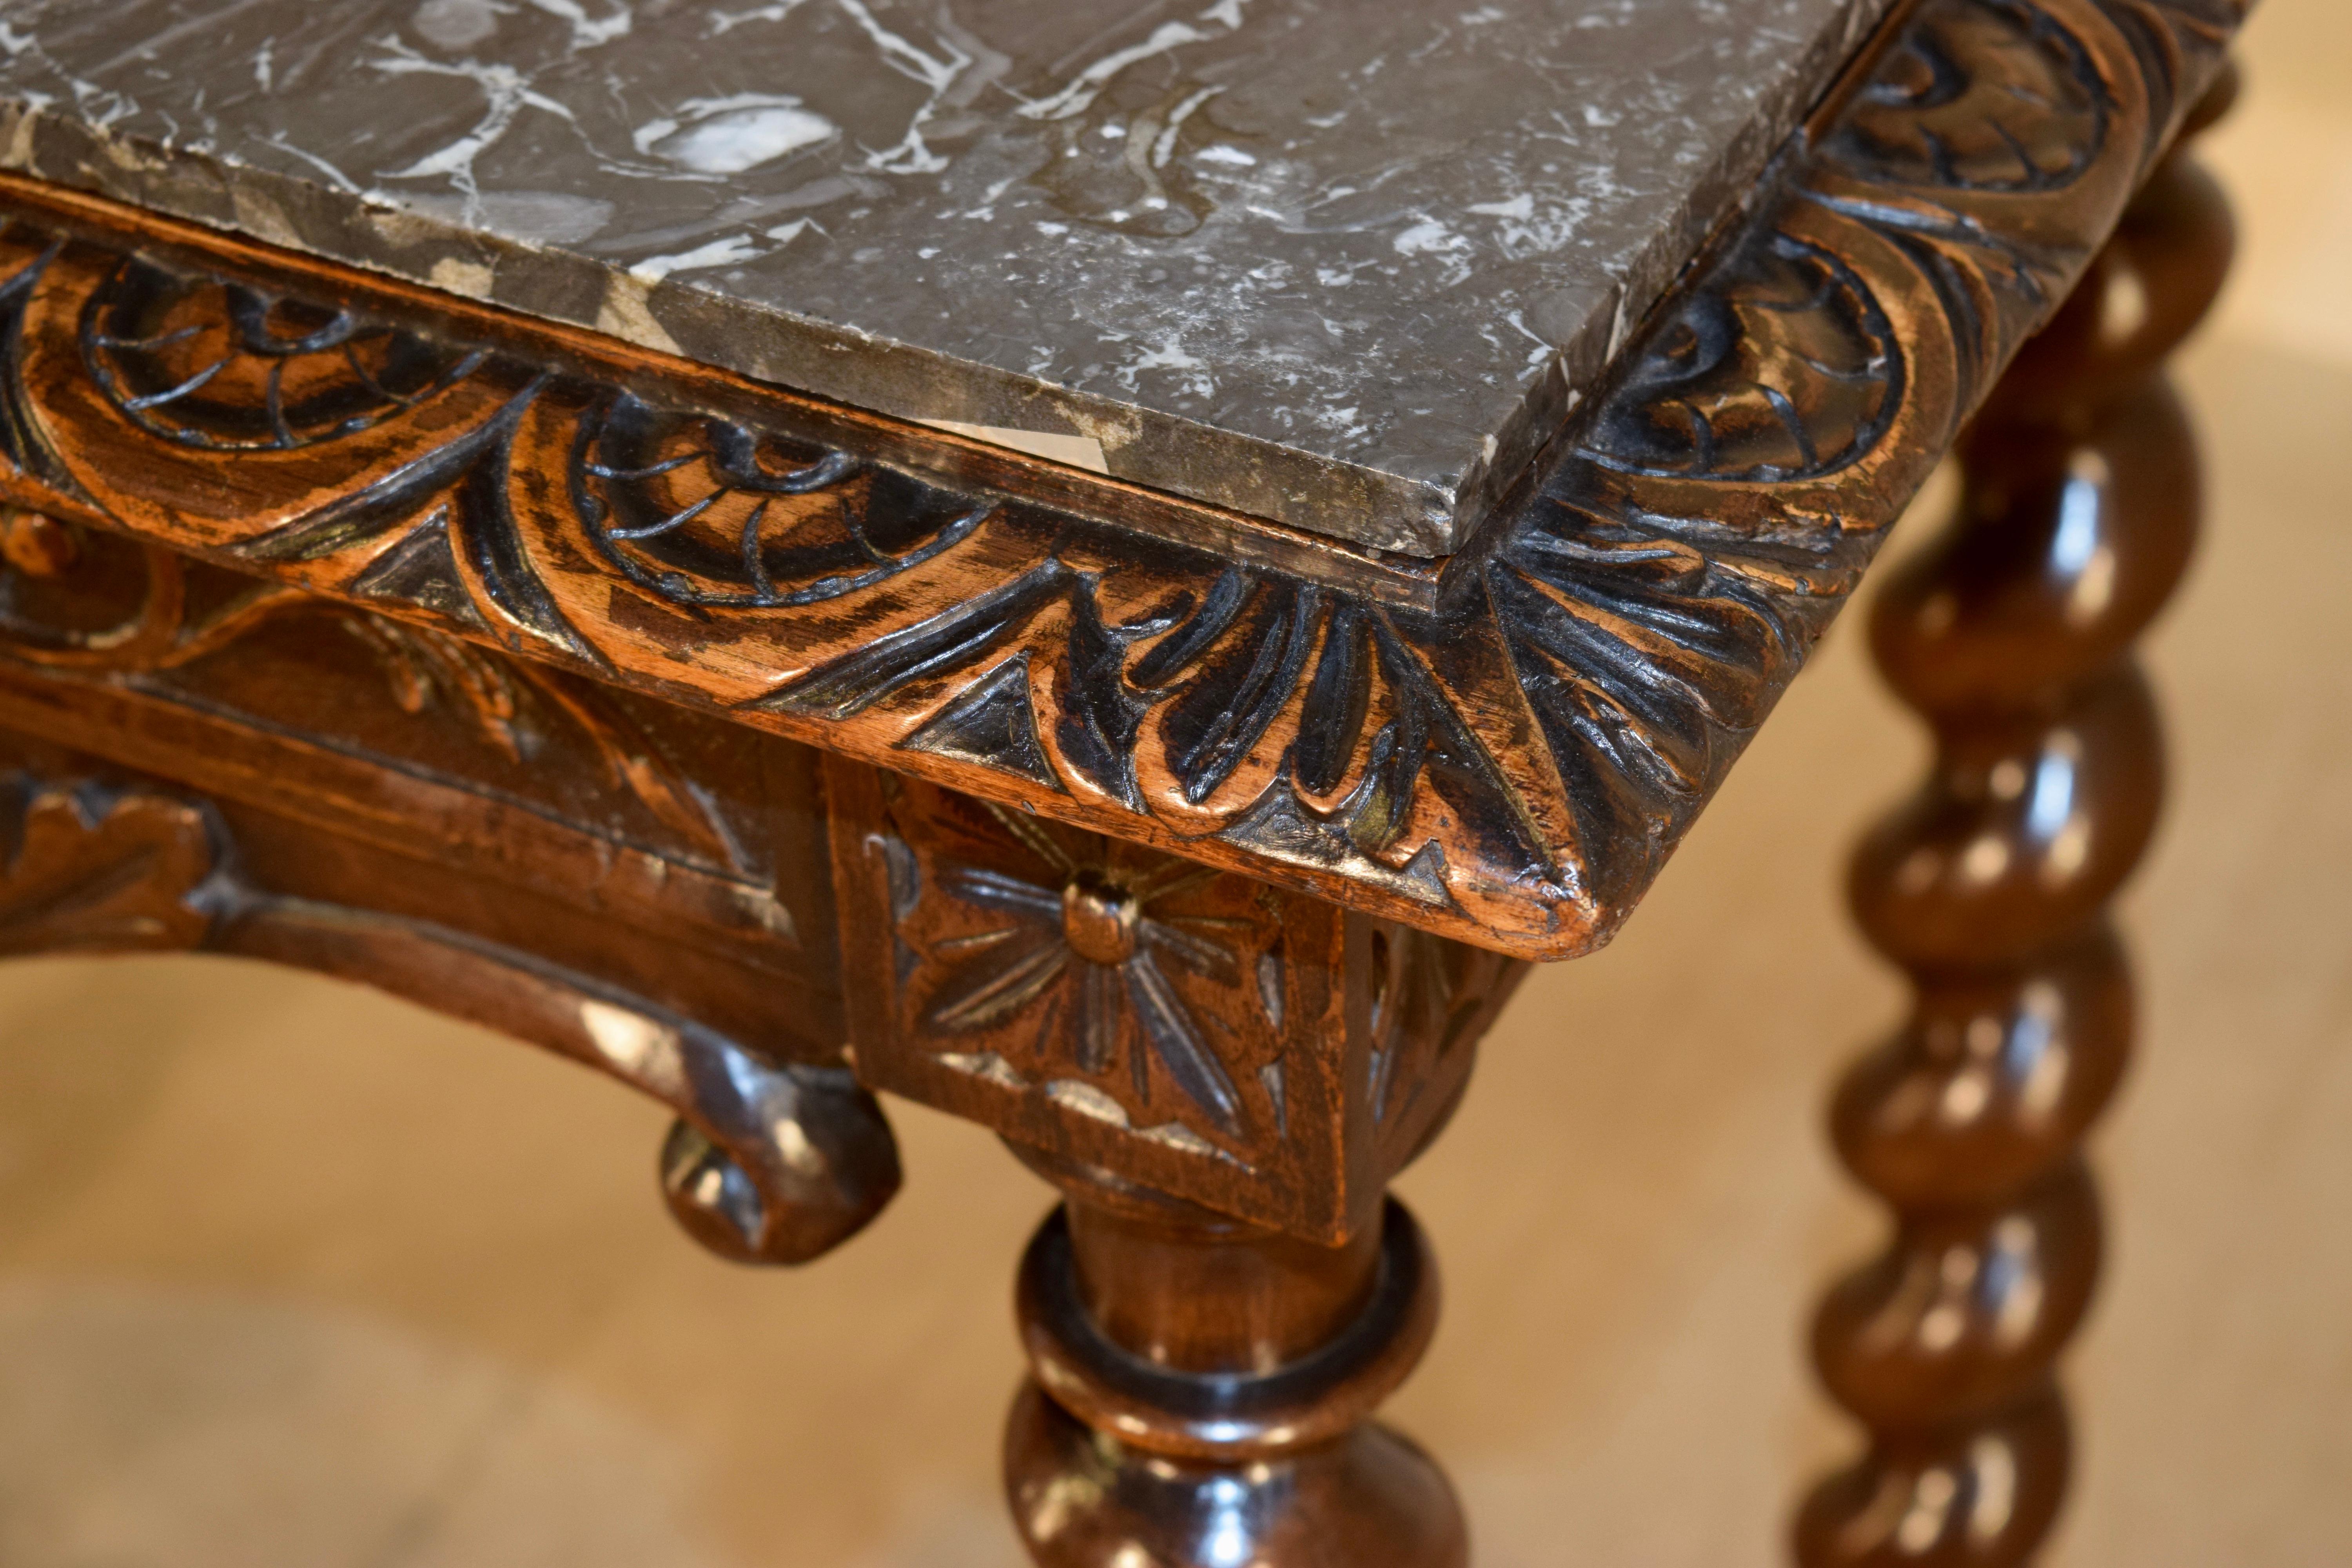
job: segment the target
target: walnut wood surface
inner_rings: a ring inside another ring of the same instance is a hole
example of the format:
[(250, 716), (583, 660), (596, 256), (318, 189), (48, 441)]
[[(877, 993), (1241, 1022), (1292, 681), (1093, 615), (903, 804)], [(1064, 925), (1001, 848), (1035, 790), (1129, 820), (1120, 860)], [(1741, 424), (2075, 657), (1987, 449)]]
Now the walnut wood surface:
[(546, 1046), (625, 1080), (679, 1112), (660, 1165), (665, 1195), (688, 1229), (723, 1255), (748, 1261), (800, 1262), (856, 1230), (896, 1189), (897, 1158), (877, 1106), (846, 1070), (814, 754), (791, 743), (656, 705), (428, 631), (31, 513), (0, 515), (0, 763), (6, 862), (0, 873), (0, 952), (202, 949), (259, 957), (358, 979)]
[(664, 1197), (688, 1232), (730, 1259), (770, 1264), (807, 1262), (855, 1234), (883, 1207), (899, 1183), (896, 1147), (877, 1105), (844, 1068), (776, 1060), (593, 973), (563, 967), (530, 950), (485, 941), (458, 925), (279, 891), (250, 879), (247, 851), (299, 859), (357, 889), (407, 876), (414, 868), (325, 840), (300, 826), (215, 805), (0, 731), (0, 825), (9, 854), (0, 876), (0, 952), (199, 951), (239, 954), (358, 980), (547, 1047), (618, 1079), (678, 1112), (659, 1162)]
[(1524, 963), (834, 756), (826, 762), (846, 984), (860, 1078), (998, 1129), (1026, 1162), (1069, 1194), (1023, 1261), (1017, 1308), (1034, 1382), (1018, 1399), (1006, 1439), (1006, 1483), (1017, 1525), (1037, 1561), (1059, 1568), (1239, 1563), (1460, 1568), (1466, 1550), (1461, 1513), (1441, 1472), (1418, 1448), (1368, 1419), (1418, 1361), (1436, 1325), (1435, 1267), (1410, 1215), (1382, 1194), (1390, 1178), (1438, 1133), (1465, 1089), (1477, 1042), (1526, 969)]
[(1622, 355), (1611, 385), (1558, 437), (1540, 479), (1439, 580), (621, 348), (13, 182), (0, 248), (0, 448), (16, 498), (680, 701), (1043, 816), (1251, 875), (1413, 926), (1532, 957), (1585, 952), (1621, 922), (1787, 682), (1982, 390), (2084, 266), (2242, 13), (2237, 0), (1923, 0)]
[[(2133, 1032), (2133, 987), (2106, 907), (2148, 843), (2163, 775), (2158, 718), (2130, 647), (2180, 578), (2197, 530), (2200, 483), (2192, 434), (2160, 365), (2217, 295), (2232, 247), (2228, 211), (2209, 179), (2178, 153), (2159, 167), (2065, 309), (2011, 370), (1962, 447), (1965, 491), (1952, 529), (1884, 591), (1872, 619), (1873, 646), (1892, 685), (1935, 729), (1937, 762), (1926, 789), (1866, 838), (1852, 870), (1853, 904), (1872, 943), (1911, 973), (1916, 1005), (1900, 1034), (1856, 1065), (1838, 1089), (1832, 1121), (1845, 1163), (1895, 1209), (1896, 1234), (1887, 1252), (1835, 1287), (1815, 1322), (1815, 1355), (1831, 1393), (1870, 1428), (1870, 1452), (1814, 1491), (1797, 1523), (1797, 1557), (1807, 1565), (2022, 1563), (2047, 1534), (2066, 1488), (2071, 1438), (2053, 1363), (2085, 1312), (2099, 1268), (2102, 1220), (2081, 1142), (2123, 1074)], [(2199, 118), (2218, 114), (2231, 89), (2225, 81)]]
[(1017, 1311), (1034, 1379), (1017, 1397), (1006, 1436), (1005, 1480), (1017, 1527), (1034, 1558), (1047, 1568), (1259, 1563), (1274, 1568), (1462, 1568), (1468, 1557), (1464, 1517), (1441, 1470), (1410, 1441), (1368, 1419), (1420, 1360), (1434, 1330), (1439, 1298), (1435, 1264), (1412, 1215), (1391, 1200), (1381, 1220), (1340, 1247), (1318, 1247), (1065, 1164), (1039, 1163), (1070, 1195), (1035, 1237), (1022, 1267)]
[[(18, 512), (0, 519), (11, 568), (0, 580), (0, 721), (432, 867), (581, 913), (499, 916), (481, 933), (583, 963), (771, 1051), (809, 1061), (837, 1061), (844, 1031), (816, 756), (806, 749), (336, 604), (90, 531)], [(396, 879), (375, 894), (407, 913), (446, 916)], [(26, 539), (47, 541), (41, 572), (20, 564)]]
[(1013, 1141), (1269, 1226), (1337, 1245), (1374, 1221), (1388, 1179), (1428, 1142), (1464, 1092), (1478, 1041), (1526, 969), (1523, 963), (937, 787), (832, 757), (826, 763), (847, 991), (861, 1079), (992, 1127)]
[[(364, 979), (552, 1046), (674, 1106), (662, 1182), (690, 1230), (731, 1258), (796, 1261), (865, 1224), (898, 1179), (874, 1085), (993, 1127), (1067, 1194), (1022, 1268), (1020, 1323), (1034, 1377), (1007, 1434), (1007, 1483), (1024, 1538), (1043, 1563), (1459, 1568), (1462, 1516), (1434, 1465), (1369, 1419), (1434, 1331), (1435, 1268), (1386, 1184), (1442, 1128), (1523, 959), (1586, 952), (1632, 910), (1979, 400), (2082, 275), (2221, 58), (2240, 0), (1922, 0), (1906, 11), (1553, 443), (1537, 483), (1439, 571), (1328, 548), (1269, 527), (16, 180), (0, 184), (0, 494), (24, 509), (0, 514), (0, 947), (241, 952)], [(1881, 658), (1945, 742), (1929, 796), (1865, 849), (1856, 895), (1874, 941), (1919, 976), (1919, 1017), (1841, 1101), (1843, 1147), (1904, 1220), (1893, 1252), (1831, 1299), (1818, 1341), (1832, 1388), (1873, 1427), (1871, 1456), (1817, 1494), (1799, 1530), (1807, 1561), (2017, 1561), (2041, 1534), (2063, 1479), (2064, 1428), (2047, 1375), (2095, 1272), (2096, 1217), (2076, 1145), (2121, 1068), (2129, 998), (2101, 911), (2153, 819), (2153, 720), (2125, 651), (2177, 574), (2192, 510), (2185, 435), (2151, 367), (2201, 309), (2209, 208), (2171, 163), (1970, 440), (1972, 526), (1885, 602)]]

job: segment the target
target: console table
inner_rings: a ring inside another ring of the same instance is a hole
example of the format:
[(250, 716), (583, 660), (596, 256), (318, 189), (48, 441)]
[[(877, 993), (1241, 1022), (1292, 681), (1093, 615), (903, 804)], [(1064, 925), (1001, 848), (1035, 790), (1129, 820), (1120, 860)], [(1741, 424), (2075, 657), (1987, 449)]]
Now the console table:
[(1861, 845), (1850, 886), (1865, 934), (1916, 983), (1914, 1014), (1835, 1090), (1838, 1151), (1895, 1218), (1887, 1249), (1829, 1291), (1813, 1335), (1821, 1376), (1869, 1443), (1800, 1507), (1793, 1552), (1806, 1564), (2022, 1563), (2061, 1506), (2070, 1440), (2053, 1368), (2092, 1295), (2101, 1230), (2081, 1146), (2128, 1056), (2132, 988), (2105, 908), (2147, 844), (2161, 791), (2157, 713), (2131, 649), (2184, 569), (2198, 520), (2195, 444), (2162, 366), (2218, 293), (2231, 244), (2226, 206), (2178, 144), (2224, 111), (2242, 0), (738, 0), (21, 1), (0, 26), (0, 947), (240, 952), (360, 979), (575, 1058), (672, 1108), (659, 1189), (694, 1238), (742, 1263), (805, 1264), (873, 1223), (900, 1180), (879, 1090), (977, 1121), (1066, 1194), (1017, 1268), (1017, 1324), (1032, 1369), (1004, 1437), (1007, 1499), (1030, 1552), (1055, 1568), (1437, 1568), (1468, 1562), (1466, 1524), (1437, 1465), (1372, 1416), (1437, 1331), (1437, 1267), (1389, 1181), (1442, 1131), (1524, 966), (1591, 952), (1624, 921), (1937, 464), (1956, 453), (1966, 482), (1947, 532), (1877, 593), (1869, 632), (1884, 673), (1936, 733), (1932, 776)]

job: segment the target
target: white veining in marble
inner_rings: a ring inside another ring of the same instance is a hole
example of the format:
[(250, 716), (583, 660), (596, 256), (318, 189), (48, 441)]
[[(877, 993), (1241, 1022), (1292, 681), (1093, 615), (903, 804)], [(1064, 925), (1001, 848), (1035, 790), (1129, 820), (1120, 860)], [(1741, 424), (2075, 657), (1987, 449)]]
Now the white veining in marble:
[(1879, 0), (4, 0), (0, 44), (0, 163), (431, 282), (452, 257), (487, 270), (482, 295), (908, 417), (1043, 432), (1098, 442), (1112, 472), (1376, 544), (1442, 551), (1527, 457), (1883, 8)]

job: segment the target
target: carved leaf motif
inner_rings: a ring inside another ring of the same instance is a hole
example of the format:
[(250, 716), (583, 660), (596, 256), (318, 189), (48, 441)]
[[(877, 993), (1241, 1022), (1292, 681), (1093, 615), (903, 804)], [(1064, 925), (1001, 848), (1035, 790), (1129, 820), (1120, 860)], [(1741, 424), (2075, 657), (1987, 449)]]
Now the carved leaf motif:
[(83, 350), (93, 378), (118, 411), (154, 435), (181, 445), (223, 450), (290, 450), (362, 431), (396, 414), (415, 408), (472, 373), (488, 357), (483, 351), (448, 347), (342, 310), (275, 296), (240, 282), (190, 278), (133, 257), (126, 258), (89, 302), (84, 316)]
[(5, 781), (5, 865), (0, 871), (0, 952), (190, 948), (201, 942), (212, 921), (201, 893), (215, 865), (211, 833), (200, 807), (147, 793), (113, 793), (95, 784), (47, 786), (20, 774)]
[(1615, 901), (1645, 884), (1681, 829), (1724, 776), (1859, 573), (1859, 562), (1843, 562), (1835, 534), (1790, 546), (1726, 538), (1711, 524), (1657, 516), (1632, 521), (1562, 504), (1563, 528), (1522, 532), (1490, 564), (1486, 580), (1526, 700), (1563, 779), (1581, 845), (1611, 847), (1610, 856), (1586, 856), (1580, 866), (1596, 897)]
[[(1195, 594), (1178, 585), (1206, 559), (1177, 549), (1110, 563), (1087, 534), (953, 611), (847, 655), (760, 700), (770, 710), (850, 719), (1020, 651), (1035, 718), (995, 731), (1027, 753), (999, 763), (1072, 788), (1293, 859), (1387, 876), (1422, 902), (1448, 899), (1412, 830), (1430, 795), (1493, 830), (1529, 885), (1620, 885), (1583, 861), (1661, 838), (1658, 819), (1686, 814), (1720, 773), (1706, 735), (1634, 663), (1663, 646), (1705, 683), (1708, 616), (1726, 613), (1720, 584), (1689, 598), (1705, 574), (1662, 572), (1639, 552), (1590, 551), (1572, 579), (1549, 570), (1560, 544), (1541, 523), (1577, 514), (1556, 509), (1518, 530), (1507, 573), (1491, 574), (1487, 590), (1522, 663), (1613, 647), (1627, 656), (1580, 669), (1577, 717), (1534, 705), (1566, 778), (1594, 786), (1575, 806), (1589, 841), (1548, 837), (1415, 645), (1419, 637), (1361, 600), (1277, 576), (1223, 567)], [(695, 610), (771, 613), (866, 595), (968, 540), (999, 508), (947, 494), (887, 467), (768, 437), (732, 422), (613, 394), (582, 414), (569, 485), (588, 542), (631, 583)], [(1721, 467), (1727, 444), (1750, 471), (1823, 466), (1793, 407), (1843, 409), (1846, 448), (1862, 443), (1897, 376), (1868, 331), (1873, 307), (1828, 258), (1789, 240), (1772, 253), (1780, 271), (1715, 295), (1732, 317), (1787, 321), (1769, 366), (1743, 361), (1739, 390), (1718, 389), (1731, 367), (1705, 356), (1653, 354), (1680, 370), (1674, 395), (1686, 410), (1708, 404), (1696, 468)], [(520, 547), (505, 475), (516, 426), (547, 381), (539, 376), (480, 423), (376, 484), (244, 545), (254, 560), (323, 560), (367, 547), (374, 562), (404, 562), (446, 529), (455, 566), (479, 599), (553, 644), (589, 652)], [(394, 672), (416, 699), (446, 688), (501, 749), (520, 757), (513, 688), (455, 649), (407, 637)], [(664, 820), (685, 826), (698, 817), (679, 789), (575, 702), (574, 714)], [(1139, 1016), (1160, 1019), (1173, 1058), (1186, 1054), (1186, 1034), (1149, 965), (1128, 988)], [(1610, 617), (1640, 602), (1647, 637), (1587, 637), (1580, 592)], [(1727, 626), (1717, 660), (1748, 646)], [(1790, 449), (1758, 458), (1759, 429)], [(142, 274), (142, 284), (178, 301), (186, 295)], [(383, 593), (387, 569), (369, 567), (369, 593)], [(1752, 352), (1754, 331), (1717, 334)], [(1664, 805), (1620, 809), (1627, 794)]]
[(1604, 466), (1630, 473), (1751, 482), (1811, 479), (1835, 471), (1866, 454), (1882, 439), (1904, 390), (1903, 361), (1889, 321), (1853, 267), (1823, 247), (1776, 230), (1751, 237), (1738, 259), (1675, 295), (1668, 317), (1633, 357), (1584, 433), (1583, 454)]
[(570, 481), (580, 518), (602, 556), (636, 584), (675, 603), (707, 608), (776, 608), (817, 604), (876, 586), (952, 547), (986, 520), (993, 507), (947, 495), (898, 470), (863, 464), (840, 450), (791, 450), (788, 444), (723, 418), (656, 409), (631, 394), (610, 395), (583, 420)]
[(89, 671), (132, 674), (189, 668), (233, 645), (263, 625), (287, 614), (324, 617), (370, 649), (381, 663), (394, 703), (408, 714), (455, 714), (512, 764), (528, 764), (544, 748), (552, 725), (564, 724), (583, 739), (612, 784), (628, 792), (711, 866), (742, 873), (740, 850), (714, 805), (613, 695), (554, 670), (523, 663), (437, 629), (401, 622), (278, 584), (257, 584), (198, 615), (190, 611), (185, 563), (169, 552), (98, 539), (70, 527), (65, 532), (86, 552), (98, 546), (139, 553), (148, 585), (132, 618), (88, 632), (21, 613), (14, 602), (24, 574), (0, 566), (0, 649), (30, 662)]
[[(1457, 898), (1433, 823), (1475, 824), (1476, 875), (1490, 883), (1615, 896), (1640, 885), (1721, 773), (1811, 636), (1798, 601), (1836, 578), (1741, 562), (1739, 539), (1656, 520), (1623, 523), (1583, 503), (1573, 469), (1517, 525), (1478, 583), (1515, 674), (1487, 684), (1517, 689), (1567, 797), (1548, 805), (1486, 742), (1439, 664), (1461, 662), (1446, 624), (1188, 551), (1064, 524), (1029, 565), (959, 604), (856, 647), (754, 700), (757, 710), (841, 721), (879, 712), (921, 731), (958, 700), (959, 681), (1023, 679), (991, 700), (1029, 704), (1031, 721), (961, 726), (940, 753), (1008, 771), (1287, 863), (1378, 883), (1434, 912)], [(888, 595), (906, 574), (976, 540), (1004, 507), (950, 494), (894, 468), (619, 392), (581, 405), (567, 487), (585, 544), (634, 586), (697, 614), (776, 616)], [(1818, 247), (1779, 235), (1696, 294), (1681, 337), (1647, 350), (1600, 428), (1621, 439), (1591, 455), (1611, 468), (1711, 478), (1803, 479), (1851, 461), (1877, 439), (1903, 381), (1868, 288)], [(364, 555), (354, 589), (382, 598), (413, 577), (418, 604), (475, 607), (603, 666), (541, 578), (513, 508), (514, 434), (551, 381), (538, 374), (483, 419), (365, 488), (242, 544), (247, 559), (307, 563)], [(467, 666), (457, 647), (387, 630), (411, 697), (446, 689), (509, 754), (521, 754), (512, 680)], [(1122, 993), (1206, 1104), (1225, 1098), (1197, 1056), (1156, 958), (1125, 976)], [(578, 701), (567, 706), (656, 813), (677, 826), (698, 819), (681, 790)]]
[(371, 649), (381, 660), (396, 703), (405, 712), (453, 711), (464, 717), (512, 763), (525, 761), (527, 731), (518, 728), (518, 710), (522, 699), (515, 666), (446, 634), (360, 613), (342, 612), (333, 617), (341, 629)]
[(1426, 1136), (1439, 1108), (1423, 1102), (1427, 1095), (1459, 1090), (1468, 1065), (1457, 1059), (1472, 1048), (1526, 971), (1525, 963), (1390, 922), (1376, 922), (1372, 935), (1368, 1100), (1375, 1131), (1390, 1158), (1400, 1168), (1417, 1150), (1394, 1142), (1402, 1135)]
[(0, 774), (0, 954), (215, 947), (357, 979), (520, 1033), (635, 1088), (679, 1113), (662, 1152), (662, 1187), (674, 1213), (689, 1233), (724, 1257), (752, 1263), (797, 1265), (822, 1254), (866, 1224), (895, 1192), (900, 1179), (894, 1142), (876, 1100), (839, 1064), (778, 1061), (709, 1027), (606, 983), (466, 931), (406, 916), (282, 896), (231, 879), (217, 821), (200, 801), (17, 773)]
[[(713, 805), (611, 695), (554, 671), (525, 664), (443, 633), (303, 595), (274, 607), (328, 616), (381, 658), (396, 703), (407, 713), (456, 713), (515, 765), (530, 763), (548, 743), (550, 725), (561, 718), (586, 741), (611, 784), (626, 791), (711, 866), (741, 873), (740, 850)], [(195, 642), (207, 652), (223, 640), (199, 635)]]
[(2206, 65), (2225, 54), (2236, 27), (2243, 21), (2252, 0), (2101, 0), (2102, 6), (2140, 49), (2145, 82), (2150, 97), (2150, 128), (2153, 134), (2171, 126), (2189, 104), (2181, 95), (2200, 91)]
[(506, 483), (517, 426), (554, 377), (550, 371), (532, 375), (488, 419), (451, 437), (375, 482), (242, 543), (236, 553), (254, 562), (310, 562), (350, 552), (399, 531), (404, 536), (379, 556), (390, 556), (426, 535), (445, 535), (449, 562), (467, 599), (462, 619), (481, 627), (485, 609), (518, 647), (528, 638), (602, 668), (606, 661), (572, 623), (527, 557)]
[(2109, 96), (2086, 45), (2045, 6), (2032, 0), (1972, 0), (1925, 8), (1879, 68), (1825, 148), (1833, 160), (1867, 178), (1973, 191), (2053, 191), (2074, 181), (2097, 160), (2109, 132)]
[[(1412, 609), (911, 470), (867, 427), (782, 396), (768, 416), (711, 414), (692, 384), (647, 370), (478, 361), (453, 345), (333, 371), (335, 395), (295, 376), (377, 330), (357, 317), (250, 303), (227, 285), (117, 259), (98, 275), (83, 243), (46, 262), (31, 230), (0, 233), (0, 256), (48, 270), (40, 289), (0, 283), (11, 349), (0, 435), (27, 505), (73, 491), (192, 548), (227, 550), (313, 588), (431, 608), (465, 632), (618, 680), (731, 706), (751, 722), (1459, 935), (1559, 957), (1590, 947), (1622, 918), (1794, 671), (1952, 429), (2080, 269), (2161, 139), (2174, 96), (2195, 90), (2243, 8), (2231, 0), (1924, 0), (1865, 84), (1758, 193), (1739, 240), (1707, 257), (1621, 358), (1612, 382), (1551, 447), (1540, 482)], [(287, 440), (328, 440), (368, 419), (388, 434), (343, 497), (318, 506), (315, 478), (283, 480), (266, 515), (171, 514), (107, 478), (121, 441), (60, 442), (49, 470), (28, 385), (56, 386), (62, 339), (137, 431), (178, 449), (257, 442), (245, 486)], [(409, 420), (410, 401), (439, 395), (457, 414)]]

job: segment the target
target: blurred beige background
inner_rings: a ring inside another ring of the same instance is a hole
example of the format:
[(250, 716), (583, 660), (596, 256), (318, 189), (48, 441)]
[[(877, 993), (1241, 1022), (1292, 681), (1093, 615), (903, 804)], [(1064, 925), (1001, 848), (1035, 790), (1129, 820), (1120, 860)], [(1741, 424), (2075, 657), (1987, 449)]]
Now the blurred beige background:
[[(1018, 1371), (1008, 1313), (1012, 1263), (1047, 1197), (984, 1133), (896, 1104), (909, 1186), (873, 1231), (810, 1271), (759, 1276), (709, 1261), (668, 1226), (650, 1174), (665, 1113), (574, 1068), (356, 989), (218, 961), (34, 962), (0, 971), (0, 1563), (15, 1568), (1015, 1568), (995, 1492), (995, 1434)], [(2242, 196), (2247, 247), (2231, 297), (2185, 366), (2208, 436), (2215, 499), (2204, 556), (2154, 647), (2179, 763), (2168, 828), (2127, 904), (2151, 1017), (2134, 1079), (2099, 1144), (2115, 1234), (2104, 1299), (2069, 1373), (2083, 1427), (2078, 1488), (2052, 1562), (2063, 1568), (2352, 1563), (2352, 11), (2336, 0), (2266, 0), (2246, 42), (2252, 96), (2210, 152)], [(1491, 1043), (1465, 1114), (1403, 1188), (1438, 1238), (1450, 1296), (1440, 1342), (1391, 1415), (1445, 1458), (1474, 1514), (1481, 1568), (1741, 1568), (1775, 1563), (1790, 1498), (1848, 1438), (1809, 1386), (1799, 1345), (1812, 1294), (1876, 1229), (1822, 1152), (1818, 1106), (1835, 1067), (1898, 1014), (1900, 990), (1846, 931), (1835, 893), (1842, 846), (1922, 764), (1918, 736), (1869, 679), (1851, 620), (1831, 640), (1622, 941), (1601, 957), (1537, 975)]]

